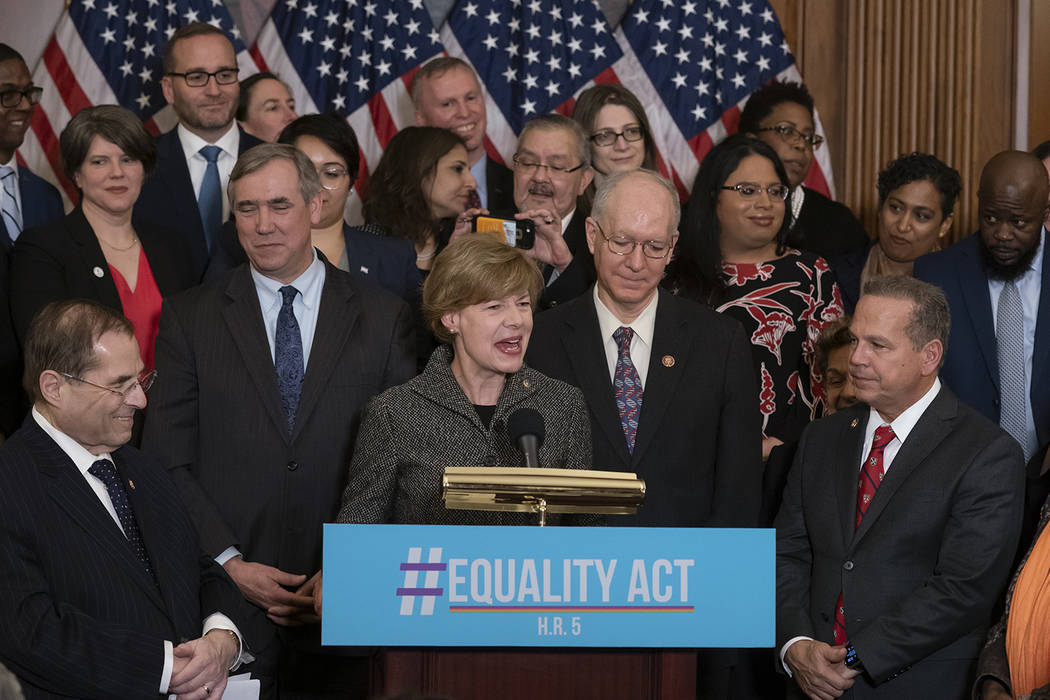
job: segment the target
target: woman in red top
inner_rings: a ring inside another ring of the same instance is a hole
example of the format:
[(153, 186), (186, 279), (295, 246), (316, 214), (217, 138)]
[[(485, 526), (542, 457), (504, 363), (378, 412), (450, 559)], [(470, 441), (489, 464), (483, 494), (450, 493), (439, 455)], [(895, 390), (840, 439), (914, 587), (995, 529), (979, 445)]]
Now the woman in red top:
[(59, 137), (64, 171), (80, 192), (81, 200), (69, 215), (49, 225), (23, 232), (14, 245), (11, 262), (11, 305), (17, 334), (23, 340), (34, 315), (51, 301), (73, 298), (91, 299), (120, 310), (133, 322), (144, 364), (152, 370), (154, 345), (162, 297), (196, 285), (188, 245), (180, 234), (145, 225), (132, 215), (143, 180), (156, 161), (155, 143), (134, 113), (113, 104), (85, 108), (72, 119)]

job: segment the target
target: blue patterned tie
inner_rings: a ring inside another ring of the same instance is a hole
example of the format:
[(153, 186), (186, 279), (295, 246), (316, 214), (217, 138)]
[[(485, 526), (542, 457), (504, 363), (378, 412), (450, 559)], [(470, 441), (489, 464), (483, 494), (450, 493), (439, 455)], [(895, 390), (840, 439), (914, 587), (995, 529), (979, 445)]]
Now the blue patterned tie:
[(996, 335), (1001, 398), (1000, 413), (1000, 426), (1020, 443), (1023, 449), (1025, 462), (1031, 457), (1036, 448), (1028, 433), (1025, 396), (1027, 388), (1024, 341), (1023, 308), (1018, 288), (1014, 281), (1007, 281), (998, 299)]
[(88, 472), (103, 482), (109, 495), (123, 530), (136, 555), (145, 566), (147, 572), (153, 577), (153, 571), (137, 523), (134, 512), (129, 501), (121, 479), (112, 462), (105, 459), (100, 459), (92, 464)]
[(17, 199), (14, 194), (14, 186), (15, 174), (13, 169), (6, 165), (0, 165), (0, 181), (3, 189), (1, 206), (4, 223), (9, 233), (9, 240), (4, 242), (8, 246), (22, 232), (23, 221)]
[(215, 237), (222, 223), (222, 212), (221, 187), (217, 164), (217, 160), (222, 151), (218, 146), (210, 145), (200, 149), (199, 153), (206, 159), (207, 163), (198, 198), (199, 209), (208, 249), (210, 250)]
[(631, 358), (630, 347), (634, 332), (630, 327), (621, 327), (612, 333), (618, 347), (618, 356), (614, 376), (614, 383), (616, 402), (629, 452), (633, 453), (643, 398), (642, 383)]
[(304, 374), (304, 360), (301, 331), (293, 312), (293, 303), (298, 291), (294, 286), (285, 286), (280, 288), (283, 299), (282, 307), (278, 315), (275, 339), (275, 364), (282, 401), (282, 405), (288, 424), (289, 434), (294, 426)]

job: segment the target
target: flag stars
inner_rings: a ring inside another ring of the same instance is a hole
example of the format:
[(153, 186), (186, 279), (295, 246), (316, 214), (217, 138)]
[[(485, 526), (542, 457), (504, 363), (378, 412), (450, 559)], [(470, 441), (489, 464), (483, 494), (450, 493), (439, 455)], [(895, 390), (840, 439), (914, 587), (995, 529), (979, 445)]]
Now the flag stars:
[(494, 26), (500, 24), (500, 16), (498, 12), (494, 9), (490, 11), (486, 17), (486, 19), (490, 26)]
[(549, 81), (546, 87), (548, 97), (550, 97), (557, 94), (559, 89), (559, 84), (554, 81)]
[(305, 28), (297, 35), (304, 44), (310, 43), (313, 41), (312, 36), (312, 31), (306, 28)]
[(572, 78), (579, 78), (582, 74), (581, 67), (577, 64), (571, 62), (567, 70)]
[(385, 60), (376, 65), (376, 69), (381, 76), (386, 76), (390, 74), (391, 64)]
[(323, 61), (318, 67), (317, 70), (321, 76), (329, 76), (331, 73), (331, 64)]
[(570, 17), (569, 21), (573, 28), (576, 29), (580, 28), (583, 24), (583, 20), (582, 16), (574, 12)]
[(464, 12), (467, 17), (471, 18), (477, 16), (478, 7), (475, 3), (471, 2), (464, 7)]
[(603, 34), (606, 30), (606, 23), (601, 17), (597, 17), (591, 27), (595, 35)]
[(348, 71), (344, 68), (342, 68), (337, 72), (336, 77), (340, 86), (346, 83), (348, 79)]
[(195, 10), (191, 8), (183, 15), (187, 24), (197, 22), (199, 17), (199, 13)]
[(686, 83), (686, 76), (681, 73), (677, 73), (673, 76), (672, 81), (677, 88), (683, 88)]
[(529, 49), (526, 53), (525, 58), (528, 63), (536, 63), (539, 59), (538, 55), (538, 51), (534, 49)]
[(369, 86), (369, 82), (367, 78), (361, 75), (355, 83), (358, 88), (360, 92), (366, 92)]
[(634, 20), (637, 24), (641, 24), (648, 23), (648, 11), (643, 9), (639, 9), (635, 11)]
[[(166, 10), (169, 15), (177, 15), (177, 3), (171, 1), (166, 4)], [(169, 27), (173, 32), (175, 28)]]
[(415, 46), (409, 44), (404, 47), (401, 51), (402, 55), (406, 61), (415, 59), (417, 50)]
[(725, 45), (720, 42), (716, 42), (714, 48), (716, 56), (721, 56), (725, 55)]
[(693, 33), (693, 26), (686, 24), (684, 24), (679, 28), (678, 33), (682, 40), (692, 39)]
[(728, 20), (721, 18), (715, 22), (716, 31), (720, 33), (724, 32), (728, 32)]
[(147, 19), (144, 25), (145, 30), (149, 33), (155, 32), (157, 28), (157, 19), (152, 17)]
[(541, 13), (542, 9), (542, 5), (540, 0), (532, 0), (529, 5), (529, 9), (532, 13), (537, 14)]
[(352, 46), (348, 43), (344, 43), (342, 47), (340, 48), (339, 52), (345, 61), (345, 59), (349, 58), (350, 54), (352, 50)]
[(581, 52), (582, 50), (582, 43), (580, 39), (575, 37), (568, 42), (567, 47), (572, 53)]
[(126, 61), (121, 65), (120, 69), (123, 74), (125, 78), (133, 73), (133, 67), (131, 61)]
[(734, 60), (739, 64), (744, 64), (747, 60), (747, 54), (742, 48), (738, 48), (738, 49), (734, 55)]
[(105, 44), (111, 43), (115, 41), (115, 30), (107, 28), (100, 36), (103, 40)]
[(540, 27), (534, 24), (532, 24), (527, 28), (525, 33), (529, 36), (530, 39), (535, 40), (539, 39), (540, 35)]
[(667, 44), (661, 41), (657, 41), (653, 46), (654, 53), (658, 56), (662, 56), (667, 55)]
[(745, 2), (740, 5), (739, 11), (740, 10), (742, 16), (747, 16), (752, 14), (752, 2)]
[(333, 11), (329, 11), (326, 15), (324, 19), (328, 27), (335, 26), (338, 22), (338, 15)]
[(133, 36), (128, 35), (125, 39), (123, 43), (126, 51), (133, 51), (135, 48), (135, 40)]
[(334, 51), (335, 39), (330, 36), (326, 36), (321, 42), (324, 52)]
[(696, 13), (696, 3), (691, 1), (685, 3), (682, 7), (683, 12), (686, 17)]
[(207, 22), (207, 23), (216, 28), (221, 30), (222, 28), (221, 20), (217, 17), (213, 15)]
[(770, 62), (767, 57), (761, 56), (756, 63), (760, 71), (768, 71), (770, 68)]
[(528, 74), (522, 81), (526, 88), (530, 90), (538, 88), (538, 80), (534, 75)]
[(310, 18), (315, 18), (317, 15), (317, 6), (311, 2), (306, 5), (303, 9), (303, 13)]
[(493, 36), (490, 33), (482, 42), (488, 50), (493, 51), (497, 49), (498, 45), (498, 40)]
[(745, 78), (741, 74), (737, 73), (732, 79), (734, 86), (739, 89), (744, 87), (746, 83)]
[(770, 8), (766, 8), (760, 15), (764, 23), (770, 23), (774, 21), (774, 16), (772, 11)]
[(111, 2), (102, 10), (107, 16), (110, 19), (114, 18), (118, 14), (116, 5)]
[(701, 107), (700, 105), (696, 105), (691, 112), (695, 120), (699, 121), (706, 118), (706, 108)]
[(656, 22), (656, 26), (661, 33), (670, 31), (670, 20), (666, 17), (661, 17), (661, 19)]
[(552, 71), (556, 72), (561, 70), (561, 58), (553, 54), (547, 62), (548, 68)]
[(772, 46), (772, 37), (768, 32), (764, 32), (758, 37), (757, 41), (764, 47), (768, 47)]
[(675, 57), (679, 63), (687, 63), (689, 59), (689, 52), (682, 48), (675, 55)]
[(155, 46), (151, 43), (146, 43), (142, 48), (142, 53), (145, 58), (150, 58), (154, 55), (155, 51)]
[(345, 109), (346, 105), (346, 98), (341, 95), (337, 95), (332, 101), (333, 107), (341, 111)]
[(508, 83), (512, 83), (516, 81), (517, 77), (517, 72), (513, 68), (508, 65), (507, 69), (502, 73), (503, 76)]
[(408, 22), (405, 26), (407, 32), (409, 36), (419, 33), (420, 23), (413, 19)]
[(397, 13), (391, 9), (384, 16), (387, 26), (390, 26), (396, 23), (398, 19)]
[(140, 73), (138, 74), (141, 82), (144, 84), (152, 81), (152, 77), (151, 71), (148, 68), (144, 67)]
[(560, 46), (563, 42), (562, 37), (560, 32), (553, 31), (549, 39), (552, 46)]
[(145, 94), (140, 94), (140, 96), (135, 100), (138, 105), (139, 111), (142, 112), (145, 108), (149, 106), (150, 102), (149, 96)]
[(790, 53), (790, 50), (787, 42), (786, 39), (781, 43), (781, 47), (780, 47), (782, 51), (785, 55)]
[(384, 51), (392, 51), (395, 45), (395, 41), (392, 36), (387, 35), (379, 42), (382, 47)]
[(744, 41), (746, 39), (750, 39), (750, 28), (744, 25), (740, 25), (736, 31), (737, 36), (740, 41)]
[(597, 44), (589, 51), (593, 55), (593, 60), (597, 61), (599, 59), (605, 57), (605, 47), (601, 45)]
[(374, 2), (368, 2), (363, 8), (366, 14), (371, 17), (375, 15), (376, 10), (376, 6)]
[(523, 113), (527, 115), (532, 114), (536, 112), (536, 102), (527, 99), (523, 101), (522, 106)]

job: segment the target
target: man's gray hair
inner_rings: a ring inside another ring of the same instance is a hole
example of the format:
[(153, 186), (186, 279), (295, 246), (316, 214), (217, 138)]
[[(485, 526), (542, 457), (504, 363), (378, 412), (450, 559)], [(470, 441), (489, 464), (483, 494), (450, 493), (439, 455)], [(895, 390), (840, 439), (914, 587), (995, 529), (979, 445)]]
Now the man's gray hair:
[(516, 153), (520, 152), (526, 137), (533, 130), (553, 131), (562, 130), (569, 132), (573, 135), (577, 143), (576, 152), (581, 163), (586, 167), (591, 167), (592, 154), (591, 143), (581, 124), (570, 118), (556, 113), (551, 113), (539, 116), (525, 123), (519, 135), (516, 146)]
[[(912, 317), (904, 329), (915, 351), (921, 350), (926, 344), (935, 339), (940, 341), (946, 355), (951, 323), (950, 308), (944, 293), (939, 287), (910, 276), (879, 276), (871, 279), (863, 286), (863, 296), (876, 296), (899, 300), (911, 301), (913, 305)], [(942, 365), (945, 358), (942, 354)]]
[(230, 175), (227, 192), (231, 207), (235, 207), (235, 181), (256, 172), (275, 160), (282, 159), (292, 161), (297, 171), (300, 191), (307, 205), (320, 191), (320, 180), (313, 163), (305, 154), (291, 145), (274, 143), (263, 143), (248, 150), (239, 157)]
[(666, 178), (656, 171), (645, 169), (638, 169), (631, 171), (617, 172), (603, 177), (597, 187), (591, 209), (590, 216), (596, 220), (599, 220), (612, 197), (613, 192), (624, 180), (634, 177), (643, 177), (665, 189), (669, 195), (673, 206), (672, 221), (668, 234), (672, 234), (678, 229), (681, 215), (681, 207), (679, 197), (675, 186)]

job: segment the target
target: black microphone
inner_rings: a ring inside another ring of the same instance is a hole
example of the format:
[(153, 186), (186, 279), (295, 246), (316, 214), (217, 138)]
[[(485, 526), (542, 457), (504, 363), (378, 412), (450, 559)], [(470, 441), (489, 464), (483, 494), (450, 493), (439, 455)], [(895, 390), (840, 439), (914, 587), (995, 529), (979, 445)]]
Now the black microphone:
[(524, 454), (526, 467), (539, 467), (538, 450), (545, 436), (545, 429), (543, 417), (533, 408), (521, 408), (510, 415), (507, 422), (508, 433), (512, 440)]

